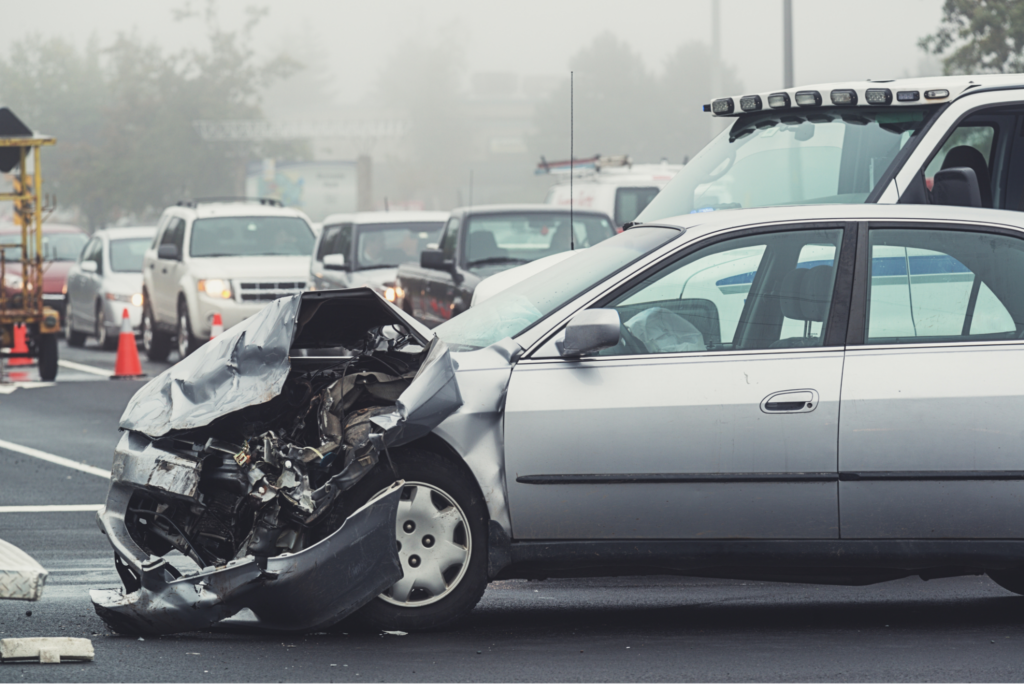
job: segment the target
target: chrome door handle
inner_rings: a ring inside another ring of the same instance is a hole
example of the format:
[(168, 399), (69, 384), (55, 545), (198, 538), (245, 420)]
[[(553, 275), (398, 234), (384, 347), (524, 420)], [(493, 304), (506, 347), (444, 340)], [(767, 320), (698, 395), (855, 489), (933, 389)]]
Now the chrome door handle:
[(812, 411), (817, 407), (819, 400), (817, 391), (810, 389), (799, 389), (782, 391), (771, 394), (761, 402), (760, 409), (766, 413), (803, 413)]

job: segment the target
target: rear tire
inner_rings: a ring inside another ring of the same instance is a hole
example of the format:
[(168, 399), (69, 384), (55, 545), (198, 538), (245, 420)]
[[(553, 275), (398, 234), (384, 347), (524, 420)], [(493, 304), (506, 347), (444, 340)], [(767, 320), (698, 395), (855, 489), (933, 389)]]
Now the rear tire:
[(38, 340), (38, 368), (41, 380), (49, 382), (56, 378), (58, 369), (58, 342), (56, 333), (49, 334), (40, 334)]
[(397, 478), (385, 459), (345, 495), (346, 516), (399, 478), (407, 481), (397, 518), (396, 540), (400, 545), (400, 557), (406, 577), (357, 612), (354, 619), (368, 627), (385, 630), (419, 631), (445, 628), (468, 614), (479, 601), (487, 585), (487, 510), (474, 478), (450, 460), (423, 449), (405, 448), (391, 452)]
[(1013, 593), (1020, 595), (1024, 595), (1024, 569), (1005, 569), (1003, 570), (991, 570), (986, 573), (994, 582), (1003, 588)]
[(72, 310), (70, 304), (68, 304), (65, 312), (64, 331), (67, 344), (71, 347), (80, 347), (84, 346), (86, 335), (74, 330), (72, 324)]
[(165, 362), (171, 350), (171, 340), (169, 335), (158, 330), (155, 326), (152, 311), (147, 299), (144, 305), (142, 321), (142, 335), (143, 347), (150, 361), (159, 362)]

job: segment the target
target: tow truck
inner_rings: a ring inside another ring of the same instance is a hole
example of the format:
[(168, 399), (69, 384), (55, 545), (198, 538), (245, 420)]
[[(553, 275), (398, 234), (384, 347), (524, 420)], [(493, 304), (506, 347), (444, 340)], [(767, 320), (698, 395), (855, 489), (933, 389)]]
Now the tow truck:
[(55, 144), (55, 138), (34, 133), (8, 107), (0, 108), (0, 171), (9, 176), (13, 191), (0, 193), (0, 201), (14, 202), (13, 221), (20, 229), (20, 240), (0, 248), (0, 357), (37, 357), (40, 377), (46, 382), (56, 379), (58, 364), (58, 335), (60, 331), (60, 317), (58, 311), (45, 305), (43, 298), (43, 277), (44, 273), (42, 219), (43, 203), (40, 149)]
[(1024, 74), (985, 74), (928, 78), (834, 83), (718, 98), (703, 107), (711, 116), (732, 119), (732, 123), (695, 156), (627, 227), (685, 214), (752, 207), (828, 203), (926, 203), (1024, 211)]

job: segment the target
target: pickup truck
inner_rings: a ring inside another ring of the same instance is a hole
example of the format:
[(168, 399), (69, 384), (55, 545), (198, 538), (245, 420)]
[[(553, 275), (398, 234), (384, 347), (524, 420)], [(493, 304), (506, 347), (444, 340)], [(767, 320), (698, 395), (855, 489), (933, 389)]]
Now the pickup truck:
[(490, 275), (560, 252), (588, 247), (613, 236), (616, 231), (608, 214), (593, 210), (575, 210), (571, 219), (573, 228), (570, 241), (570, 208), (540, 204), (536, 205), (494, 205), (455, 209), (444, 226), (437, 249), (426, 249), (421, 254), (419, 263), (400, 264), (396, 277), (396, 305), (429, 326), (437, 325), (469, 308), (474, 290), (479, 282)]
[(832, 83), (714, 99), (705, 109), (711, 116), (727, 118), (732, 123), (693, 158), (629, 225), (651, 223), (686, 214), (750, 207), (827, 203), (934, 204), (1024, 210), (1024, 118), (1024, 74), (983, 74), (929, 78)]

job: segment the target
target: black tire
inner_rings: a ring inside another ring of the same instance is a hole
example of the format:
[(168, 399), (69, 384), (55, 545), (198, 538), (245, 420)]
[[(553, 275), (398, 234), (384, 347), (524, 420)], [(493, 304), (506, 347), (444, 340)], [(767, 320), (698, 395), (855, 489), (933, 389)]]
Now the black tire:
[(73, 329), (72, 324), (72, 310), (70, 304), (66, 308), (64, 327), (64, 331), (67, 344), (71, 347), (80, 347), (84, 346), (86, 335)]
[(1020, 595), (1024, 595), (1024, 569), (1005, 569), (1003, 570), (991, 570), (986, 573), (994, 582), (1003, 588), (1013, 593)]
[(111, 351), (116, 349), (118, 345), (118, 336), (110, 336), (106, 325), (104, 305), (98, 302), (96, 306), (95, 325), (95, 337), (99, 346), (105, 350)]
[(41, 334), (38, 338), (38, 368), (41, 380), (46, 381), (52, 381), (56, 378), (58, 369), (58, 341), (56, 332), (49, 334)]
[(177, 348), (180, 358), (184, 359), (196, 350), (203, 342), (195, 337), (192, 333), (191, 323), (187, 305), (183, 299), (179, 299), (177, 311)]
[[(411, 483), (421, 483), (440, 490), (457, 504), (468, 524), (463, 529), (468, 538), (468, 564), (457, 580), (450, 582), (442, 598), (423, 605), (401, 606), (381, 597), (377, 597), (354, 614), (354, 620), (365, 627), (384, 630), (419, 631), (440, 629), (450, 625), (471, 612), (482, 596), (487, 584), (487, 540), (488, 518), (486, 506), (473, 477), (451, 460), (425, 450), (408, 447), (391, 451), (391, 457), (397, 472), (397, 478), (385, 458), (361, 481), (345, 495), (345, 515), (349, 514), (399, 478)], [(406, 538), (407, 554), (419, 540), (410, 541), (415, 534)], [(403, 523), (401, 510), (398, 525), (401, 530)], [(403, 565), (410, 562), (410, 558), (403, 557)], [(408, 497), (410, 485), (402, 497)]]
[(142, 335), (143, 347), (148, 359), (155, 362), (165, 362), (171, 350), (171, 337), (155, 327), (153, 315), (147, 297), (144, 305), (142, 323)]

